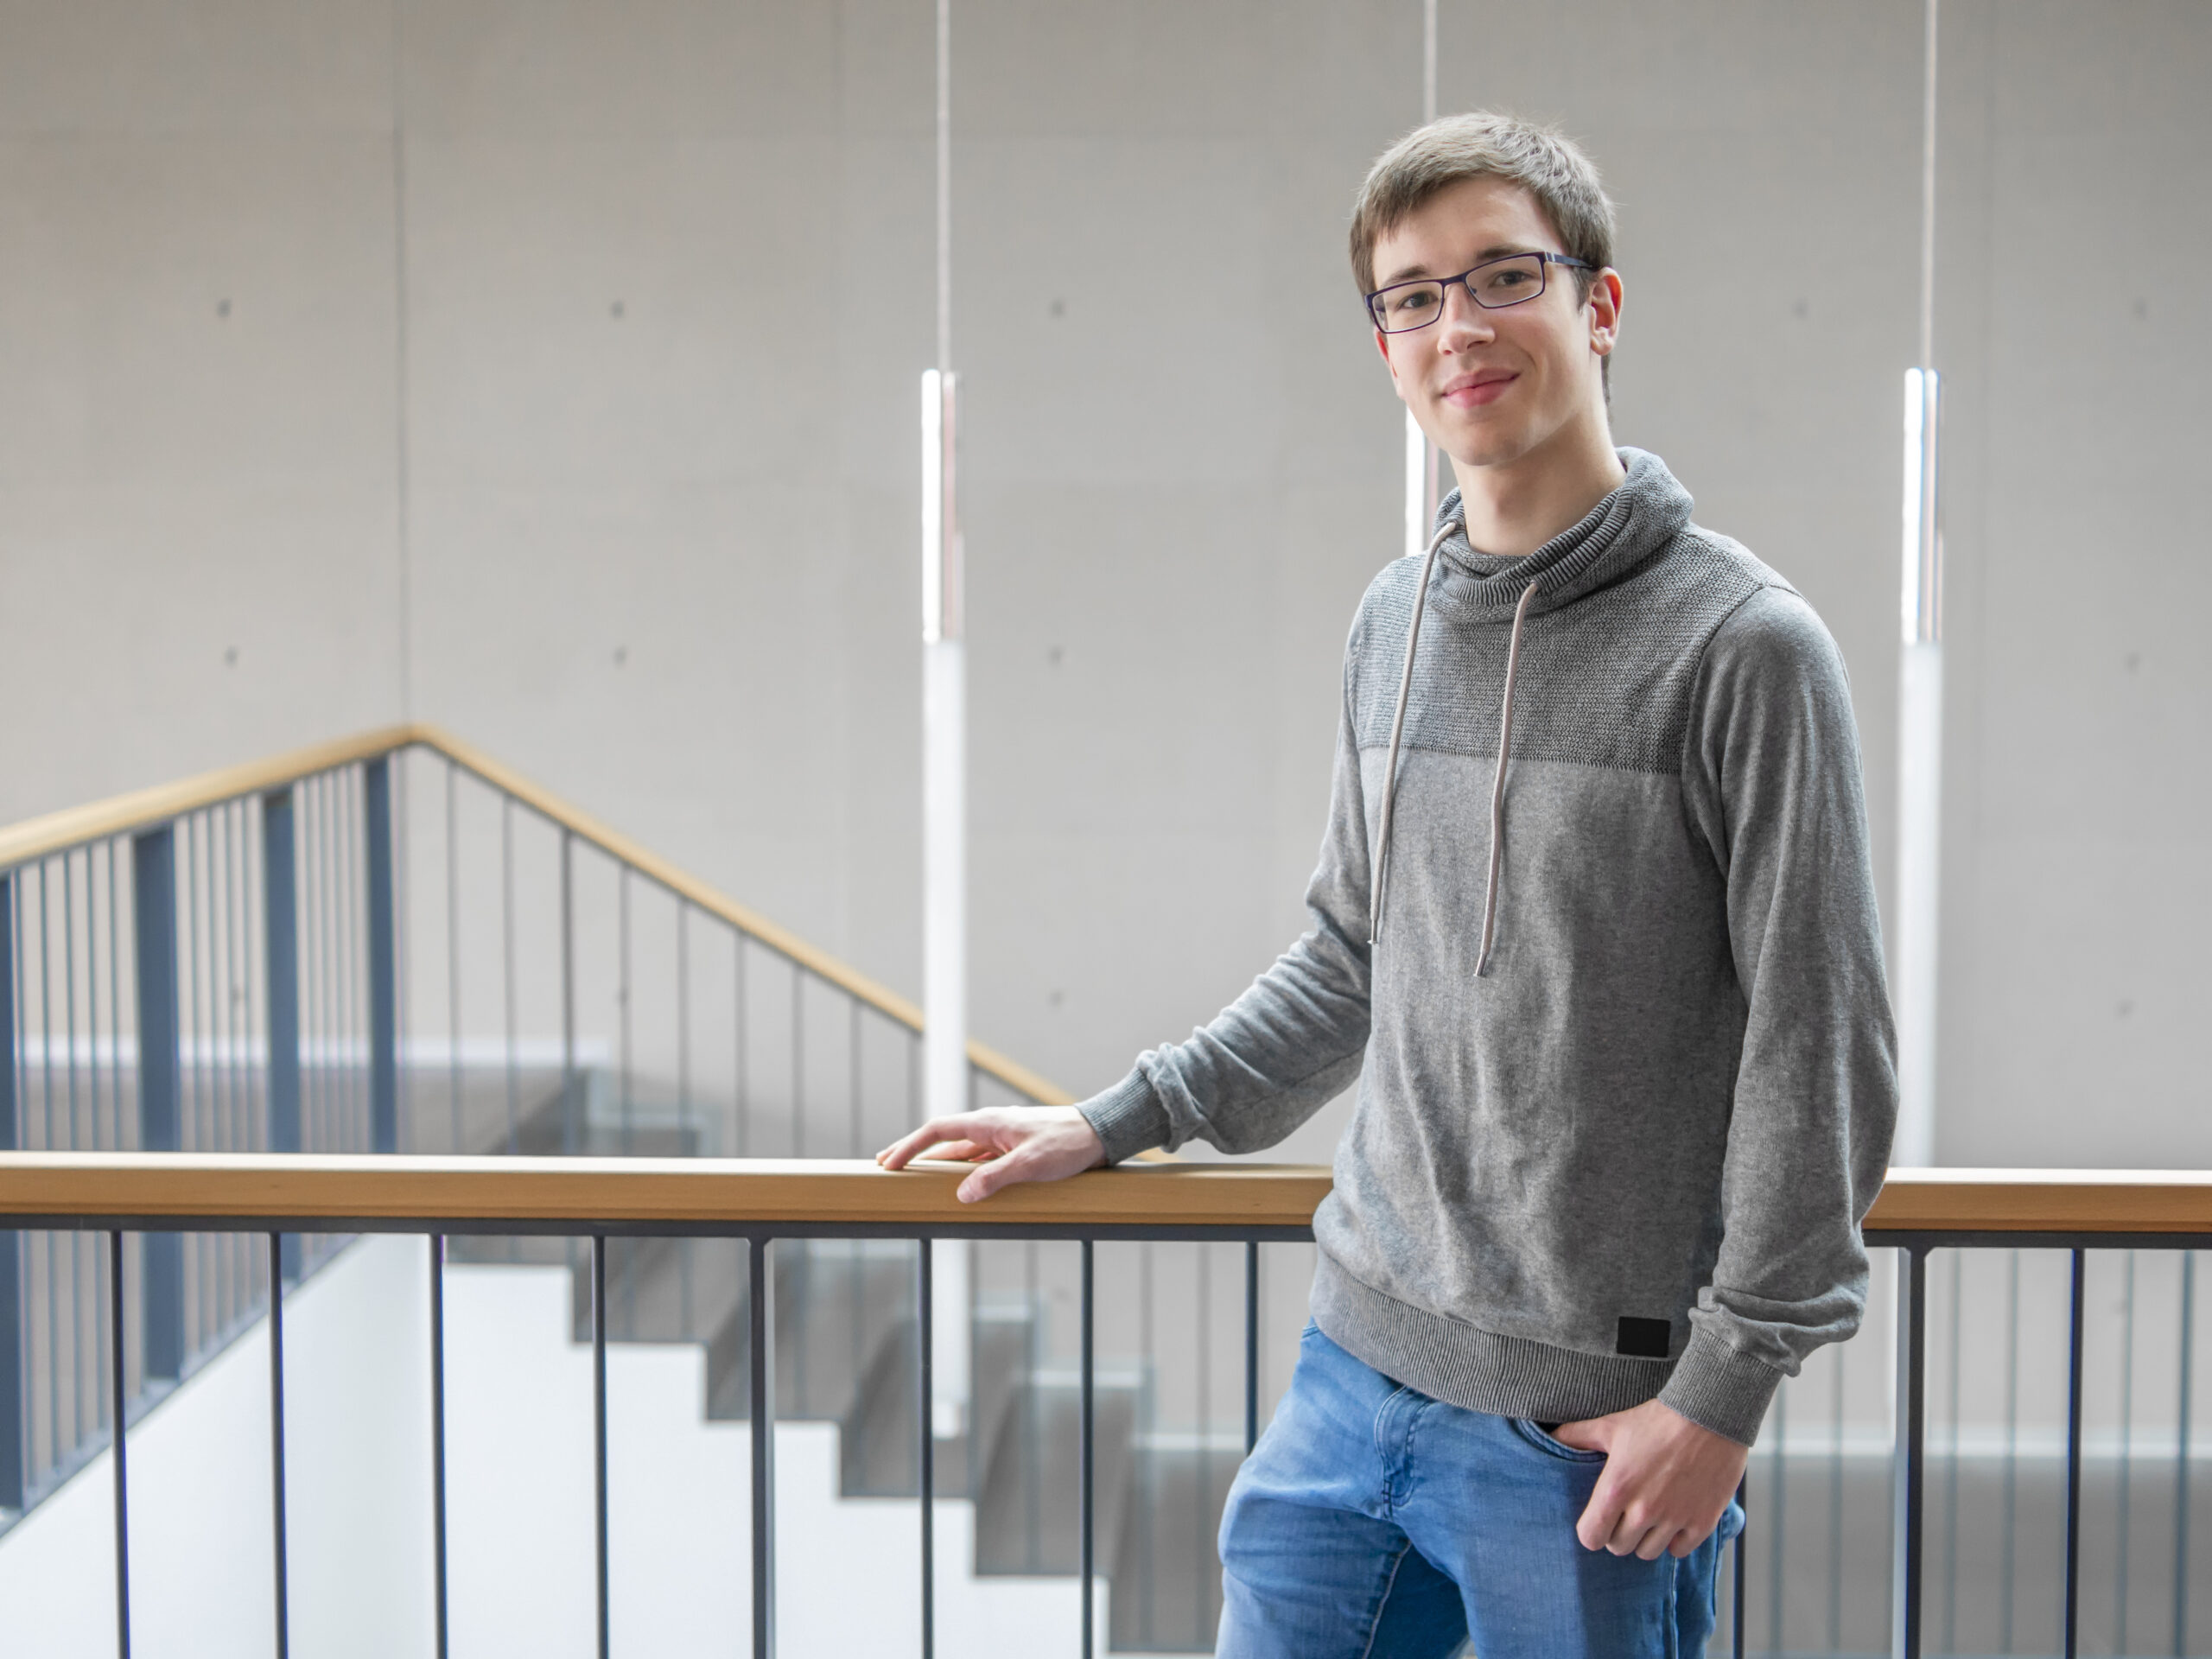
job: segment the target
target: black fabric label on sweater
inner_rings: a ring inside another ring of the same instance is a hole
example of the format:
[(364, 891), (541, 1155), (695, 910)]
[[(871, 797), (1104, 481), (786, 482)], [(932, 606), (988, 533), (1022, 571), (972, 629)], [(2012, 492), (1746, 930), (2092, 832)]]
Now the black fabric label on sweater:
[(1671, 1332), (1669, 1322), (1662, 1319), (1623, 1316), (1618, 1319), (1616, 1352), (1621, 1356), (1663, 1359), (1669, 1356)]

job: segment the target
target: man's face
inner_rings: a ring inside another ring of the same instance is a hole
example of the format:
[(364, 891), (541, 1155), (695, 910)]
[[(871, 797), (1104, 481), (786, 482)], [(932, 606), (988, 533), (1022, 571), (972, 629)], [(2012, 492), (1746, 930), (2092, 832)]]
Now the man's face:
[[(1592, 419), (1605, 431), (1599, 359), (1611, 350), (1618, 326), (1621, 284), (1611, 270), (1599, 275), (1586, 302), (1573, 270), (1550, 265), (1541, 296), (1496, 310), (1479, 308), (1462, 283), (1448, 289), (1442, 316), (1416, 331), (1375, 336), (1397, 391), (1432, 442), (1463, 466), (1505, 466), (1537, 453), (1565, 430)], [(1376, 240), (1373, 254), (1376, 287), (1421, 277), (1449, 277), (1500, 255), (1535, 251), (1564, 251), (1560, 239), (1534, 198), (1522, 187), (1493, 178), (1476, 178), (1452, 186)]]

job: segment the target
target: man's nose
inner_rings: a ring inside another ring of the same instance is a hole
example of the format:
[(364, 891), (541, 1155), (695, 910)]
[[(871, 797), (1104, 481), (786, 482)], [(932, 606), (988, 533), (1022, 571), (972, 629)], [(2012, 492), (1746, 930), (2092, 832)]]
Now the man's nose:
[(1450, 283), (1444, 289), (1442, 314), (1438, 322), (1440, 346), (1455, 350), (1459, 343), (1488, 340), (1495, 332), (1488, 310), (1478, 305), (1466, 283), (1463, 281)]

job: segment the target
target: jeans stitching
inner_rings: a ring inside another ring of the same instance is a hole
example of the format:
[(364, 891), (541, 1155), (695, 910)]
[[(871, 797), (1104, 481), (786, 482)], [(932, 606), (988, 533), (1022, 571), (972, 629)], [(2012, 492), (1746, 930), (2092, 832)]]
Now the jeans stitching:
[(1534, 1449), (1560, 1462), (1581, 1466), (1594, 1466), (1605, 1460), (1603, 1453), (1593, 1453), (1584, 1448), (1573, 1447), (1537, 1428), (1532, 1420), (1509, 1418), (1517, 1437)]
[(1403, 1560), (1413, 1547), (1409, 1539), (1408, 1543), (1392, 1558), (1389, 1573), (1376, 1606), (1368, 1638), (1361, 1650), (1358, 1659), (1370, 1659), (1376, 1641), (1379, 1636), (1381, 1622)]
[(1378, 1506), (1386, 1517), (1395, 1513), (1395, 1493), (1396, 1484), (1390, 1450), (1384, 1439), (1388, 1420), (1401, 1399), (1412, 1392), (1402, 1385), (1394, 1390), (1377, 1409), (1371, 1431), (1371, 1438), (1379, 1465), (1380, 1480)]
[(1400, 1453), (1399, 1466), (1402, 1478), (1397, 1484), (1399, 1503), (1410, 1499), (1411, 1494), (1414, 1440), (1420, 1418), (1433, 1402), (1424, 1400), (1423, 1403), (1416, 1407), (1408, 1414)]

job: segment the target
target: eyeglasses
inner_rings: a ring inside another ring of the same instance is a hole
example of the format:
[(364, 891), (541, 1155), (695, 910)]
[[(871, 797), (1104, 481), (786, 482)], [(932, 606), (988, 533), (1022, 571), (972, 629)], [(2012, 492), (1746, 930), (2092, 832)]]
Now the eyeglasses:
[(1535, 251), (1492, 259), (1451, 278), (1419, 280), (1389, 285), (1364, 296), (1373, 325), (1385, 334), (1411, 332), (1430, 325), (1443, 314), (1447, 291), (1454, 285), (1464, 285), (1478, 305), (1489, 309), (1504, 308), (1541, 297), (1547, 286), (1546, 266), (1555, 265), (1584, 271), (1600, 269), (1589, 262), (1551, 251)]

